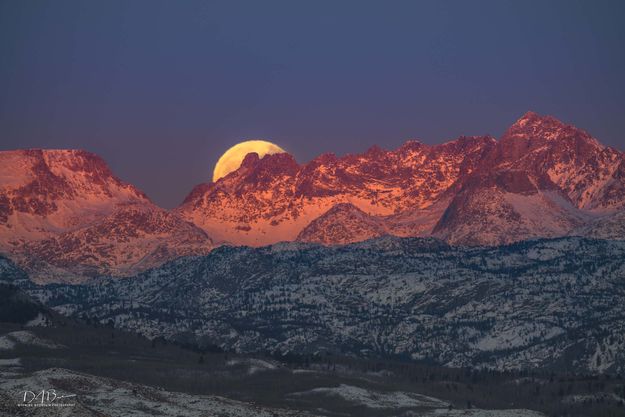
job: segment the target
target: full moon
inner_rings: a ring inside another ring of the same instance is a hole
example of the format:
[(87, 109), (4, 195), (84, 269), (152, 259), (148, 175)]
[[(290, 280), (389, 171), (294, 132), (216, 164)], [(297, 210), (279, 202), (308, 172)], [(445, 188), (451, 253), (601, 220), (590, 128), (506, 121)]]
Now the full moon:
[(267, 141), (261, 140), (249, 140), (237, 144), (228, 149), (219, 159), (214, 169), (213, 176), (213, 182), (216, 182), (217, 180), (238, 169), (246, 155), (253, 152), (257, 153), (261, 158), (267, 154), (284, 153), (285, 151), (277, 145)]

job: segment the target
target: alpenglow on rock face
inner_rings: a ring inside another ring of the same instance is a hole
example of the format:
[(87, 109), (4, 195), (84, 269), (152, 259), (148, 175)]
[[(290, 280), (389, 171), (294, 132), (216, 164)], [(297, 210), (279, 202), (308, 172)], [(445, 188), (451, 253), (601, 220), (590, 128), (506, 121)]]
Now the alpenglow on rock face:
[(73, 281), (101, 274), (130, 275), (182, 255), (207, 253), (212, 247), (212, 242), (205, 232), (153, 204), (140, 190), (116, 178), (102, 159), (88, 152), (67, 150), (0, 151), (0, 248), (29, 272), (32, 279), (39, 281)]
[(410, 140), (396, 150), (387, 151), (374, 146), (362, 154), (341, 156), (326, 153), (305, 164), (298, 164), (289, 153), (259, 156), (248, 153), (239, 169), (214, 182), (197, 185), (178, 208), (169, 211), (157, 207), (137, 188), (116, 178), (100, 158), (87, 152), (62, 150), (0, 151), (0, 251), (13, 258), (39, 282), (80, 281), (97, 275), (129, 276), (180, 256), (203, 255), (220, 244), (260, 246), (286, 241), (314, 242), (329, 245), (350, 243), (381, 236), (416, 237), (434, 236), (454, 245), (499, 245), (527, 239), (573, 235), (615, 239), (625, 239), (625, 157), (622, 152), (603, 146), (586, 132), (549, 117), (530, 112), (514, 123), (499, 140), (486, 136), (463, 137), (434, 147)]
[[(434, 224), (430, 219), (440, 217), (453, 193), (453, 187), (464, 177), (470, 174), (495, 142), (491, 137), (464, 137), (455, 141), (436, 146), (428, 146), (411, 140), (395, 151), (387, 151), (374, 147), (363, 154), (338, 157), (332, 154), (324, 154), (304, 165), (298, 165), (289, 154), (266, 155), (263, 159), (249, 157), (239, 170), (214, 183), (199, 185), (176, 211), (183, 217), (199, 226), (216, 239), (238, 244), (257, 246), (295, 239), (315, 218), (336, 212), (335, 206), (349, 204), (367, 216), (375, 216), (369, 223), (381, 222), (387, 224), (388, 232), (402, 236), (411, 236), (430, 233)], [(309, 233), (303, 233), (313, 241), (324, 241), (323, 237), (316, 237)], [(406, 217), (400, 226), (395, 225), (396, 216)], [(342, 238), (324, 243), (344, 243)], [(407, 219), (406, 214), (416, 214), (415, 218)]]
[(553, 368), (578, 372), (625, 372), (625, 286), (625, 242), (596, 240), (573, 237), (531, 241), (493, 248), (455, 248), (435, 239), (385, 237), (349, 245), (332, 247), (303, 243), (285, 243), (262, 248), (220, 247), (204, 257), (183, 258), (126, 280), (108, 280), (82, 285), (59, 285), (26, 289), (29, 293), (63, 314), (89, 317), (153, 337), (161, 336), (187, 343), (212, 344), (242, 352), (262, 351), (303, 353), (328, 352), (369, 356), (388, 355), (431, 361), (448, 366), (505, 369)]
[(268, 156), (260, 160), (251, 154), (239, 170), (217, 182), (197, 186), (177, 210), (181, 216), (202, 228), (217, 240), (255, 246), (293, 240), (338, 244), (361, 240), (385, 234), (400, 236), (437, 236), (453, 244), (496, 245), (537, 237), (551, 237), (583, 233), (591, 223), (595, 232), (604, 224), (620, 223), (625, 202), (625, 158), (622, 152), (602, 145), (587, 133), (550, 117), (528, 112), (508, 129), (499, 141), (489, 137), (464, 137), (441, 145), (429, 146), (411, 140), (393, 152), (374, 147), (363, 154), (338, 157), (327, 153), (304, 165), (298, 165), (289, 154)]

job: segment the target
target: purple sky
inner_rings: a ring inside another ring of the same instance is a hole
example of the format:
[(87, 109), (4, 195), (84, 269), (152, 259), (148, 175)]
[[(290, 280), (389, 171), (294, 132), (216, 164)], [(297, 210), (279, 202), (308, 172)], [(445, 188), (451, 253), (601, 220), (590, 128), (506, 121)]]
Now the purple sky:
[(361, 152), (373, 144), (393, 149), (411, 137), (435, 144), (466, 134), (499, 134), (527, 110), (549, 114), (589, 131), (602, 142), (625, 151), (625, 2), (621, 1), (284, 1), (72, 1), (0, 0), (0, 149), (36, 147), (86, 149), (101, 155), (121, 178), (140, 187), (156, 202), (165, 207), (177, 206), (194, 185), (210, 179), (214, 163), (225, 149), (243, 139), (263, 138), (281, 145), (303, 163), (324, 152)]

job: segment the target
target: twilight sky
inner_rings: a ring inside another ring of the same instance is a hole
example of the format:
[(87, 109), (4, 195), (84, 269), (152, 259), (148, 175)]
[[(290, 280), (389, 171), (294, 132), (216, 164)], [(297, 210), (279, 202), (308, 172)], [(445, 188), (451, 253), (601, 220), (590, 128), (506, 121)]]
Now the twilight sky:
[(275, 142), (304, 163), (322, 152), (349, 153), (362, 152), (374, 143), (391, 150), (410, 138), (438, 144), (464, 134), (499, 134), (527, 110), (549, 114), (587, 130), (604, 143), (625, 151), (625, 1), (381, 1), (176, 1), (0, 0), (0, 149), (31, 148), (82, 148), (101, 155), (119, 177), (142, 188), (158, 205), (176, 207), (195, 184), (210, 180), (215, 161), (228, 147), (244, 139), (261, 138)]

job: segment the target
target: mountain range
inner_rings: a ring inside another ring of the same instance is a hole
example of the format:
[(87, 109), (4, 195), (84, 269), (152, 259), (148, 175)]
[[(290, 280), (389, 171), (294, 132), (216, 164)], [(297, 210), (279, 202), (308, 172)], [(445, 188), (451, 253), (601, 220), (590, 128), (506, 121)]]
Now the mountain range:
[(242, 353), (268, 352), (281, 356), (290, 354), (333, 355), (345, 354), (371, 358), (402, 358), (458, 368), (535, 369), (590, 373), (621, 373), (625, 371), (625, 281), (625, 242), (572, 237), (533, 240), (495, 247), (456, 247), (434, 238), (400, 238), (387, 236), (353, 244), (328, 246), (309, 243), (288, 242), (259, 248), (221, 246), (205, 256), (180, 258), (127, 279), (98, 279), (79, 285), (57, 284), (37, 286), (8, 262), (1, 276), (59, 314), (110, 325), (152, 338), (162, 337), (182, 344), (207, 348), (214, 346)]
[(36, 282), (79, 282), (95, 276), (131, 276), (182, 256), (204, 255), (222, 244), (261, 246), (288, 240), (331, 245), (352, 243), (386, 235), (402, 237), (435, 237), (453, 245), (495, 246), (533, 238), (548, 238), (571, 235), (611, 239), (625, 238), (625, 157), (623, 152), (604, 146), (584, 131), (550, 117), (528, 112), (511, 126), (498, 140), (489, 136), (462, 137), (434, 147), (411, 140), (392, 152), (374, 146), (362, 154), (341, 156), (326, 153), (305, 164), (298, 164), (290, 154), (247, 155), (239, 168), (218, 181), (197, 185), (177, 209), (167, 210), (156, 206), (143, 192), (117, 178), (102, 159), (92, 153), (76, 150), (21, 150), (0, 152), (0, 251), (23, 267)]

